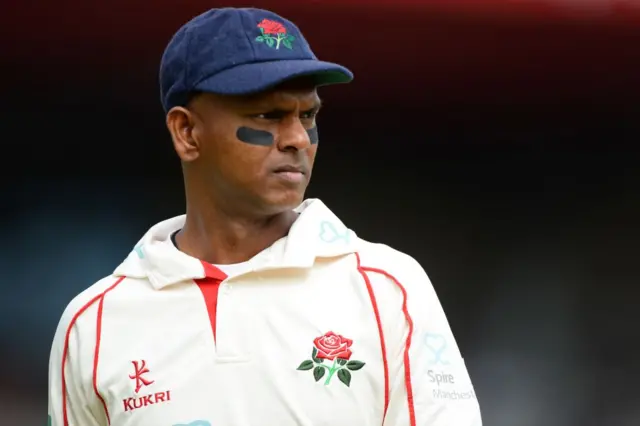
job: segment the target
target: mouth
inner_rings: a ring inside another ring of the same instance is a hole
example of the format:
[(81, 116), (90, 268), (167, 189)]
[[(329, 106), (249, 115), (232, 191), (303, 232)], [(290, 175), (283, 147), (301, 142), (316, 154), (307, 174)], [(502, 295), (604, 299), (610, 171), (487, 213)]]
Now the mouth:
[(304, 170), (300, 167), (288, 165), (282, 166), (275, 169), (274, 172), (278, 177), (284, 180), (294, 183), (301, 183), (304, 179), (306, 174)]
[(276, 173), (299, 173), (304, 175), (305, 174), (304, 170), (300, 167), (298, 167), (290, 165), (287, 165), (276, 168), (274, 171)]

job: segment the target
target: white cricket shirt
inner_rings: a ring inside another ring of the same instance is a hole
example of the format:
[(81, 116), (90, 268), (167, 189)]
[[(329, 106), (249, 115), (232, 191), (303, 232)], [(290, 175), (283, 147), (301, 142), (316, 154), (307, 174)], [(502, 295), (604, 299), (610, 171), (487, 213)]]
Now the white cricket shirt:
[(423, 269), (413, 258), (389, 247), (364, 241), (351, 231), (319, 200), (306, 200), (297, 210), (300, 214), (289, 234), (238, 268), (229, 268), (230, 277), (217, 268), (176, 250), (169, 237), (184, 225), (184, 215), (154, 225), (115, 272), (78, 295), (66, 308), (56, 332), (50, 357), (49, 412), (51, 426), (481, 426), (480, 409), (467, 370), (433, 287)]

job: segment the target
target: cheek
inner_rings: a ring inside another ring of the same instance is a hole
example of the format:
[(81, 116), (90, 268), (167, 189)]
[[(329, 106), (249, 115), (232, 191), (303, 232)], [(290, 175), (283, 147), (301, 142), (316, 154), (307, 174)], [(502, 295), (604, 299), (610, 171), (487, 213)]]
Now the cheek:
[(239, 141), (236, 137), (235, 130), (226, 134), (219, 133), (209, 135), (211, 136), (207, 141), (209, 145), (206, 150), (207, 161), (203, 166), (210, 169), (209, 173), (219, 174), (222, 181), (235, 187), (248, 185), (260, 177), (261, 169), (269, 150), (262, 146), (254, 145)]
[(265, 162), (269, 151), (263, 147), (249, 145), (235, 141), (228, 142), (232, 147), (225, 154), (221, 166), (226, 170), (226, 174), (235, 180), (244, 184), (250, 184), (257, 180), (262, 180), (263, 176)]

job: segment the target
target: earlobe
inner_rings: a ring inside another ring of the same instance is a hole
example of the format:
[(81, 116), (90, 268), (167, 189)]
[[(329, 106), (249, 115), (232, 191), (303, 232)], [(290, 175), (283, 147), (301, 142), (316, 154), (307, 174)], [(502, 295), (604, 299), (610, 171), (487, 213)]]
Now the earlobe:
[(166, 118), (167, 128), (171, 134), (175, 150), (182, 161), (187, 162), (195, 161), (199, 154), (199, 149), (197, 141), (194, 136), (195, 128), (195, 123), (191, 112), (182, 107), (175, 107), (168, 112)]

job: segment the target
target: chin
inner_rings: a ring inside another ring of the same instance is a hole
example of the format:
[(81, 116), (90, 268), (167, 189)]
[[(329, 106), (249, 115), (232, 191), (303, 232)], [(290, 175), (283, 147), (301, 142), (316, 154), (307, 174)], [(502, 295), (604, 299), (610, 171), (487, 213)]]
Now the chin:
[(303, 202), (305, 193), (302, 191), (297, 191), (290, 190), (286, 191), (280, 191), (276, 193), (269, 194), (269, 196), (263, 198), (263, 204), (271, 214), (276, 214), (296, 208)]

